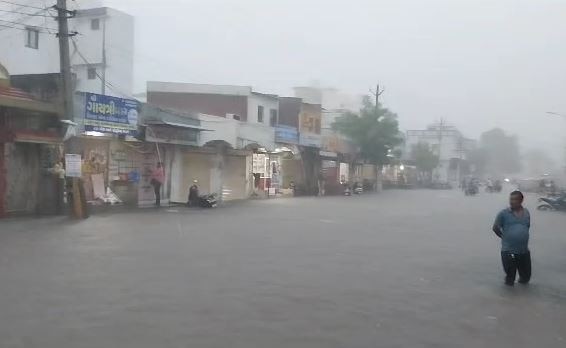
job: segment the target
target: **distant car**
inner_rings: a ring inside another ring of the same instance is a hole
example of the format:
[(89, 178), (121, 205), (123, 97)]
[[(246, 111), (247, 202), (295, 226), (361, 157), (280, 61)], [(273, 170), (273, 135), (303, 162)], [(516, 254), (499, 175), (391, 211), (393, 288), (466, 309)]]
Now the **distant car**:
[(520, 179), (522, 180), (518, 180), (517, 184), (520, 191), (527, 192), (538, 192), (539, 190), (540, 183), (540, 179)]

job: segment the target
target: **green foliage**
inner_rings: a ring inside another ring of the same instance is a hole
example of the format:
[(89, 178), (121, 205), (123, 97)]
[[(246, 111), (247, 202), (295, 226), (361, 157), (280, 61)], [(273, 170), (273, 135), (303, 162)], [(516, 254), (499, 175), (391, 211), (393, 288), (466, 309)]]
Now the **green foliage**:
[(474, 168), (471, 168), (473, 172), (479, 175), (485, 174), (488, 160), (488, 154), (486, 149), (480, 147), (472, 150), (467, 153), (467, 157), (468, 163)]
[(506, 135), (502, 129), (496, 128), (482, 133), (480, 140), (480, 148), (485, 152), (486, 160), (486, 170), (488, 174), (495, 175), (510, 174), (519, 172), (521, 169), (521, 159), (517, 137), (515, 136)]
[(418, 170), (425, 173), (431, 173), (439, 164), (439, 159), (438, 155), (433, 152), (428, 143), (421, 142), (412, 146), (411, 153), (411, 158), (413, 159)]
[(348, 113), (341, 117), (337, 118), (332, 128), (351, 139), (360, 149), (360, 157), (370, 163), (380, 165), (389, 163), (388, 153), (397, 145), (402, 142), (398, 126), (397, 115), (380, 105), (377, 108), (370, 98), (365, 96), (363, 106), (359, 113)]

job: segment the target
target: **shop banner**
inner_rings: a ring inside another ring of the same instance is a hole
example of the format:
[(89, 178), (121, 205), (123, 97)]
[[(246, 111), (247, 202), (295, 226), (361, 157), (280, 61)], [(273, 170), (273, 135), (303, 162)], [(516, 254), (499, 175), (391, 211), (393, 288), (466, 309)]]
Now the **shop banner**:
[(281, 143), (294, 144), (298, 144), (299, 142), (299, 135), (297, 129), (293, 127), (281, 126), (277, 126), (275, 129), (275, 141)]
[(303, 146), (320, 148), (321, 146), (321, 140), (322, 138), (320, 134), (301, 132), (300, 135), (299, 140), (299, 144)]
[(92, 131), (106, 133), (133, 135), (137, 135), (138, 120), (138, 116), (140, 108), (140, 103), (135, 100), (119, 98), (105, 95), (86, 93), (86, 99), (84, 119), (85, 131)]
[(198, 137), (199, 131), (195, 129), (177, 127), (165, 126), (154, 125), (150, 126), (147, 126), (145, 132), (145, 137), (146, 141), (184, 145), (191, 145), (196, 146), (198, 143)]

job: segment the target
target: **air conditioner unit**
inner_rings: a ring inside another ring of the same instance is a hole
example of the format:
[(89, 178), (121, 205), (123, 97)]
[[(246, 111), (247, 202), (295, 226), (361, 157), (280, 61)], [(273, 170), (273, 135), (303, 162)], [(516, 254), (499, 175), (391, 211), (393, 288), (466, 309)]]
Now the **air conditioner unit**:
[(227, 113), (226, 116), (226, 118), (240, 121), (241, 119), (240, 115), (229, 113)]

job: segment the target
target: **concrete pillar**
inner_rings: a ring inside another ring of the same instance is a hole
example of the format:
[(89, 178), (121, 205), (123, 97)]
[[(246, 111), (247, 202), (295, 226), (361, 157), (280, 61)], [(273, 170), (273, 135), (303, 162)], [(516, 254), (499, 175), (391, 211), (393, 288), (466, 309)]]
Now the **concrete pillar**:
[(381, 170), (382, 172), (382, 166), (378, 165), (375, 165), (376, 175), (376, 192), (380, 193), (383, 189), (382, 175)]
[(224, 175), (229, 175), (229, 173), (224, 173), (224, 164), (226, 149), (224, 144), (217, 144), (215, 153), (212, 162), (210, 177), (211, 192), (217, 192), (219, 202), (222, 202), (224, 198), (223, 196), (224, 190)]

